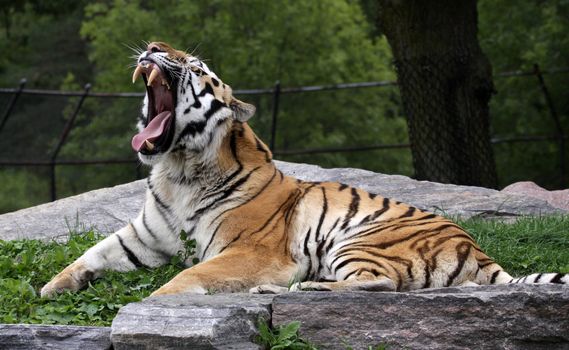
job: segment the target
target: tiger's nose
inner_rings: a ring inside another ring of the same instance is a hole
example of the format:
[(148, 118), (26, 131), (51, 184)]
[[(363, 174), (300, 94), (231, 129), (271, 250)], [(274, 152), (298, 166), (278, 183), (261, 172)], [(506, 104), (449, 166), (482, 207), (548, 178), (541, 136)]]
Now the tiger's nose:
[(163, 51), (159, 45), (157, 43), (153, 42), (149, 44), (148, 43), (147, 49), (148, 53), (163, 52)]

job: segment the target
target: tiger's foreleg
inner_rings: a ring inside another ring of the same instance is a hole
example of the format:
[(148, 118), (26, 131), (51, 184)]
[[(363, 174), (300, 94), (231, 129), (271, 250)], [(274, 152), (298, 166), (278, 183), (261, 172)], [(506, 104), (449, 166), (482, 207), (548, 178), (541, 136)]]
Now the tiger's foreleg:
[(255, 286), (266, 284), (281, 285), (285, 286), (294, 274), (297, 268), (294, 263), (283, 258), (275, 258), (270, 251), (264, 252), (258, 249), (244, 248), (229, 249), (207, 261), (198, 264), (181, 272), (166, 284), (154, 292), (151, 296), (182, 293), (187, 292), (191, 293), (204, 294), (222, 292), (245, 292)]
[[(169, 261), (169, 257), (166, 253), (159, 252), (149, 247), (142, 239), (149, 240), (148, 234), (138, 233), (134, 225), (130, 224), (106, 238), (88, 250), (74, 262), (68, 266), (58, 274), (48, 283), (41, 289), (41, 297), (50, 297), (65, 290), (76, 291), (86, 286), (88, 282), (103, 275), (104, 271), (111, 270), (124, 272), (136, 269), (140, 267), (153, 267), (161, 265)], [(144, 234), (141, 238), (140, 234)]]

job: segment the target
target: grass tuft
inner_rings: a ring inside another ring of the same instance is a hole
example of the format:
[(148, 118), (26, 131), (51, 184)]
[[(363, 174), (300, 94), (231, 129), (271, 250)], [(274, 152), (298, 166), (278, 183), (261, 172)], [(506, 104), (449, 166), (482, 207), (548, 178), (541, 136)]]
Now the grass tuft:
[(509, 224), (498, 221), (477, 219), (461, 220), (456, 221), (470, 233), (480, 246), (484, 252), (496, 261), (509, 273), (513, 276), (523, 276), (538, 272), (552, 272), (569, 273), (569, 216), (543, 216), (541, 217), (522, 217), (514, 223)]
[(266, 348), (272, 350), (284, 349), (299, 350), (317, 350), (317, 348), (312, 344), (301, 338), (298, 333), (301, 325), (300, 321), (293, 321), (287, 324), (279, 326), (275, 328), (270, 327), (266, 320), (260, 318), (258, 324), (259, 334), (257, 337), (257, 342)]

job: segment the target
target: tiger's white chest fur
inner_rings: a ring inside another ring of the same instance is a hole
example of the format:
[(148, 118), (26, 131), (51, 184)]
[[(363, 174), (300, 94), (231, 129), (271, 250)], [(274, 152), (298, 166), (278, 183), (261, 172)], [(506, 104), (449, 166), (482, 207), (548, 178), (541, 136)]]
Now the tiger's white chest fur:
[(212, 239), (217, 226), (225, 218), (221, 215), (240, 203), (240, 191), (236, 191), (229, 197), (220, 199), (223, 195), (225, 189), (223, 186), (218, 188), (212, 178), (222, 179), (219, 174), (213, 173), (207, 176), (209, 181), (202, 181), (205, 175), (196, 176), (191, 165), (181, 163), (176, 165), (171, 163), (164, 167), (158, 164), (147, 180), (148, 187), (143, 211), (136, 221), (137, 226), (144, 226), (156, 236), (156, 248), (174, 255), (184, 250), (184, 244), (180, 237), (180, 232), (185, 231), (189, 238), (196, 241), (195, 255), (187, 258), (186, 264), (191, 266), (191, 262), (195, 256), (201, 261), (205, 261), (216, 255), (219, 250), (218, 244), (224, 243)]

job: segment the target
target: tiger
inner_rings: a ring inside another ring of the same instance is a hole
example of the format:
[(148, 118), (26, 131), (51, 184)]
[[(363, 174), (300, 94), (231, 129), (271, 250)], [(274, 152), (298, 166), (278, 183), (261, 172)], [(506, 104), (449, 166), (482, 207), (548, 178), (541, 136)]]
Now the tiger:
[[(188, 239), (195, 240), (195, 253), (185, 261), (186, 268), (150, 296), (184, 293), (232, 292), (275, 293), (304, 290), (329, 291), (369, 291), (398, 292), (429, 288), (520, 283), (569, 283), (569, 273), (537, 273), (515, 279), (484, 252), (467, 232), (451, 220), (404, 203), (340, 183), (303, 181), (284, 175), (275, 165), (271, 151), (256, 135), (247, 122), (255, 114), (255, 107), (234, 97), (230, 86), (226, 84), (200, 59), (163, 42), (152, 42), (138, 55), (132, 79), (134, 84), (141, 75), (147, 89), (138, 121), (138, 133), (132, 138), (131, 145), (141, 162), (151, 167), (143, 206), (138, 216), (127, 225), (96, 244), (58, 274), (41, 289), (41, 296), (50, 297), (65, 290), (78, 291), (94, 279), (102, 277), (105, 271), (128, 271), (143, 267), (151, 268), (166, 264), (185, 247), (179, 232), (185, 231)], [(192, 264), (195, 257), (200, 263)]]

